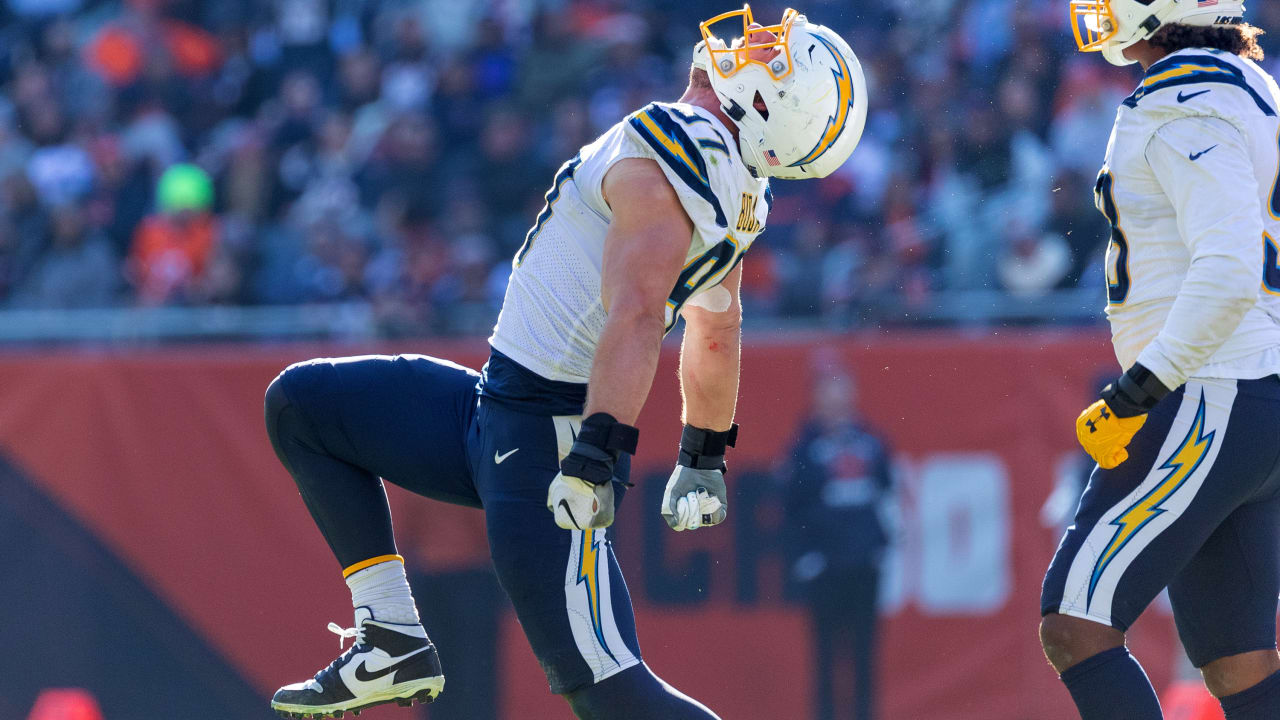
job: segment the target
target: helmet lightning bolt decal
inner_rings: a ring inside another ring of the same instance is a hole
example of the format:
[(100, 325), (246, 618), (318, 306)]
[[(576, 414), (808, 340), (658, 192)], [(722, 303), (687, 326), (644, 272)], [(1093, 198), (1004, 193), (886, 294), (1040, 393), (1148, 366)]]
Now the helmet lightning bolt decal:
[(814, 161), (828, 150), (843, 132), (854, 103), (854, 92), (852, 75), (845, 59), (835, 47), (827, 39), (815, 34), (813, 37), (827, 48), (835, 60), (836, 68), (832, 70), (837, 89), (837, 105), (835, 114), (829, 117), (825, 130), (818, 142), (805, 156), (790, 165), (790, 167), (797, 167)]
[(585, 586), (594, 634), (601, 647), (616, 664), (620, 664), (608, 646), (604, 636), (601, 614), (599, 584), (600, 543), (595, 538), (595, 530), (587, 530), (581, 532), (582, 536), (577, 584)]
[(1117, 528), (1112, 538), (1098, 558), (1090, 580), (1088, 598), (1090, 604), (1099, 581), (1109, 564), (1131, 539), (1149, 523), (1167, 510), (1160, 506), (1173, 495), (1199, 467), (1211, 448), (1216, 431), (1205, 434), (1205, 400), (1202, 389), (1197, 413), (1187, 434), (1178, 447), (1159, 469), (1170, 472), (1150, 491), (1110, 523)]

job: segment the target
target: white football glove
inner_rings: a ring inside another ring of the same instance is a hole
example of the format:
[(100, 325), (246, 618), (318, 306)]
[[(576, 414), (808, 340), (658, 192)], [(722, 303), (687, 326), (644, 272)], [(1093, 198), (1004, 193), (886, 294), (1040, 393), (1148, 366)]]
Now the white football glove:
[(662, 502), (661, 513), (671, 528), (677, 532), (720, 524), (727, 517), (727, 495), (724, 475), (726, 468), (724, 460), (726, 449), (735, 445), (738, 427), (735, 423), (726, 431), (713, 431), (686, 424), (682, 432), (678, 462), (667, 483)]
[(634, 453), (638, 436), (637, 428), (617, 422), (612, 416), (605, 413), (594, 413), (582, 421), (573, 444), (560, 463), (561, 469), (548, 487), (547, 507), (553, 514), (557, 526), (563, 529), (578, 530), (606, 528), (613, 523), (615, 510), (614, 469), (620, 452)]
[(717, 525), (725, 520), (727, 513), (727, 495), (723, 472), (718, 469), (698, 469), (677, 465), (667, 483), (662, 502), (661, 514), (674, 531), (694, 530), (704, 526)]
[(598, 529), (610, 526), (614, 519), (614, 493), (612, 480), (598, 485), (577, 477), (567, 476), (559, 472), (548, 488), (547, 507), (552, 511), (557, 526), (564, 529), (577, 530)]

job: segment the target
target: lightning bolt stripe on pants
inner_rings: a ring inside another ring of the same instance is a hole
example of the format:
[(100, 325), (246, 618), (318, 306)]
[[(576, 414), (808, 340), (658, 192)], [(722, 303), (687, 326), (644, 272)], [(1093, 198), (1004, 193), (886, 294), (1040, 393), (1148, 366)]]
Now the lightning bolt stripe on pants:
[(1096, 562), (1090, 579), (1089, 598), (1091, 602), (1099, 580), (1113, 559), (1141, 529), (1167, 510), (1162, 506), (1171, 496), (1185, 485), (1187, 481), (1200, 467), (1212, 446), (1215, 435), (1214, 431), (1205, 432), (1205, 401), (1202, 389), (1197, 410), (1191, 428), (1174, 452), (1157, 470), (1168, 470), (1166, 477), (1117, 517), (1109, 523), (1117, 529)]
[(615, 620), (611, 587), (611, 551), (606, 539), (606, 530), (589, 531), (565, 531), (572, 533), (565, 583), (565, 597), (570, 626), (579, 652), (598, 682), (640, 662), (622, 638)]
[(1193, 381), (1187, 385), (1177, 414), (1164, 439), (1154, 463), (1146, 467), (1122, 465), (1111, 473), (1134, 473), (1136, 482), (1133, 490), (1110, 508), (1093, 526), (1071, 565), (1059, 612), (1108, 624), (1112, 624), (1112, 601), (1129, 565), (1181, 516), (1194, 500), (1216, 460), (1235, 396), (1234, 382)]

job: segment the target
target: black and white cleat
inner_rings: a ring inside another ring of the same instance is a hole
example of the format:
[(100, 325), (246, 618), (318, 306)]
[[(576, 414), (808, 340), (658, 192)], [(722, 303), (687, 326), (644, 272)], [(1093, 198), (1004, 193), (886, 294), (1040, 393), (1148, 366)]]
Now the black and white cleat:
[(355, 612), (355, 628), (344, 629), (330, 622), (329, 629), (343, 637), (356, 637), (356, 642), (310, 680), (282, 687), (274, 695), (270, 705), (281, 717), (314, 720), (325, 718), (342, 718), (347, 711), (357, 715), (364, 709), (393, 702), (409, 708), (414, 702), (431, 703), (442, 691), (445, 681), (436, 649), (421, 626), (387, 623), (376, 620), (368, 608), (360, 607)]

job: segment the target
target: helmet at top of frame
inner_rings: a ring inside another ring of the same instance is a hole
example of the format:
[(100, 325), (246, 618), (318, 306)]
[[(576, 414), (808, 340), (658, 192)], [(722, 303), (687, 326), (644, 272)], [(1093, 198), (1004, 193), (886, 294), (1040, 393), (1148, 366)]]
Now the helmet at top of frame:
[(1073, 27), (1079, 50), (1086, 52), (1102, 52), (1105, 58), (1114, 65), (1127, 65), (1136, 62), (1126, 57), (1124, 51), (1138, 42), (1149, 38), (1166, 25), (1175, 23), (1195, 26), (1232, 25), (1243, 23), (1245, 8), (1243, 0), (1072, 0), (1071, 7)]
[[(860, 140), (865, 127), (868, 107), (866, 80), (858, 59), (848, 44), (832, 29), (808, 21), (805, 16), (789, 8), (777, 25), (761, 26), (755, 24), (749, 4), (740, 9), (719, 15), (700, 24), (703, 40), (694, 49), (693, 66), (704, 70), (723, 109), (738, 127), (740, 151), (744, 161), (756, 176), (789, 179), (821, 178), (831, 174), (847, 160)], [(729, 43), (715, 33), (715, 26), (730, 24), (736, 29), (741, 20), (741, 34)]]

